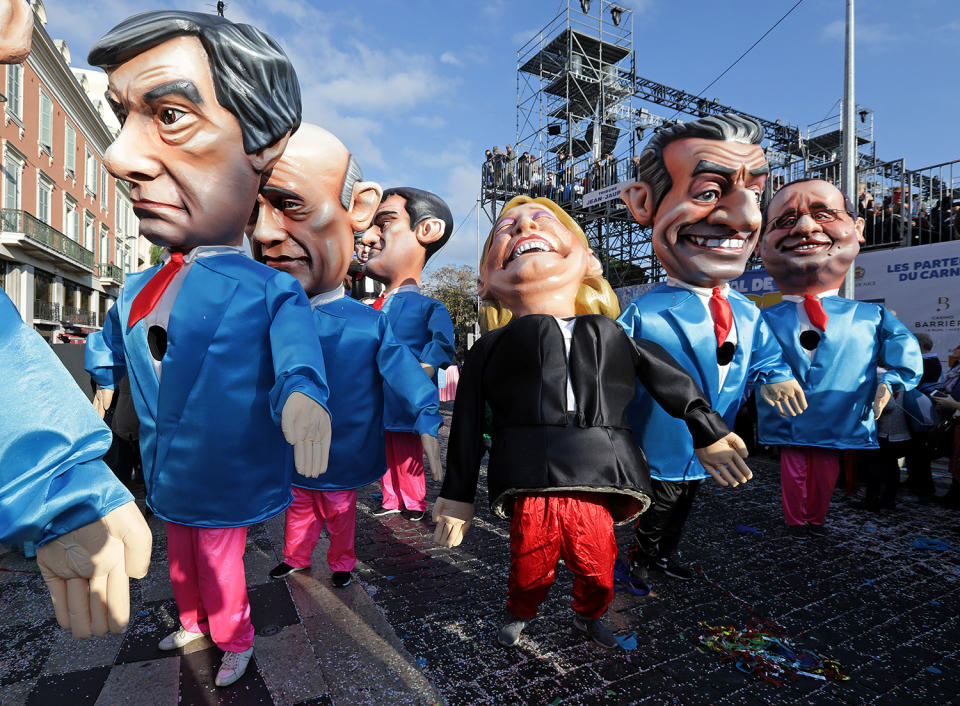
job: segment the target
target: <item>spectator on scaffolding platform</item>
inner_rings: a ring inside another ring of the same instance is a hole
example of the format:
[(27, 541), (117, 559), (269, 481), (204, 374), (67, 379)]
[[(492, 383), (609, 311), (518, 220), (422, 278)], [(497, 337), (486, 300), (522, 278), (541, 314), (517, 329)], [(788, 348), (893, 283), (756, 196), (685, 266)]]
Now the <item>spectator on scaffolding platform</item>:
[(531, 194), (538, 195), (541, 188), (542, 180), (542, 171), (541, 166), (536, 155), (531, 154), (529, 160), (529, 190)]
[(516, 154), (512, 149), (511, 145), (506, 145), (505, 164), (506, 189), (511, 192), (513, 191), (515, 186), (516, 164)]
[(493, 181), (493, 156), (491, 150), (485, 150), (485, 160), (482, 166), (482, 180), (485, 189), (489, 189), (492, 185)]
[(541, 195), (553, 200), (555, 195), (556, 177), (555, 173), (553, 171), (549, 171), (542, 185)]
[(605, 165), (605, 185), (607, 186), (615, 184), (618, 182), (618, 167), (617, 162), (611, 153), (607, 153)]
[(502, 189), (504, 184), (503, 180), (504, 162), (504, 157), (502, 153), (500, 153), (498, 146), (493, 146), (493, 164), (494, 184), (496, 189)]
[(635, 155), (631, 160), (630, 167), (630, 178), (635, 181), (639, 181), (640, 157)]
[(517, 182), (518, 190), (522, 192), (529, 192), (530, 184), (530, 170), (529, 153), (524, 151), (517, 160)]
[(602, 187), (602, 167), (599, 159), (595, 159), (591, 164), (590, 169), (590, 191), (594, 191)]
[(865, 218), (867, 213), (874, 208), (874, 197), (867, 189), (866, 183), (860, 182), (858, 186), (858, 194), (857, 203), (859, 216)]

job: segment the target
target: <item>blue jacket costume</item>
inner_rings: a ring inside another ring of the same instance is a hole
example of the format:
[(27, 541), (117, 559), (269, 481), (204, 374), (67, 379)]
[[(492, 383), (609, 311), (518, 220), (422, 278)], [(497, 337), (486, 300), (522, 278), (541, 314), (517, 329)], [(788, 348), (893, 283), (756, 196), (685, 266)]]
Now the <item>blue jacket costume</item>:
[(328, 393), (320, 347), (316, 337), (305, 334), (314, 328), (306, 296), (296, 280), (240, 254), (222, 254), (194, 260), (175, 299), (169, 319), (167, 348), (162, 360), (162, 382), (156, 376), (148, 347), (145, 321), (127, 327), (131, 303), (160, 266), (129, 277), (101, 331), (87, 338), (86, 366), (100, 386), (111, 388), (126, 374), (130, 376), (131, 392), (140, 423), (141, 450), (148, 505), (161, 519), (185, 525), (215, 528), (240, 527), (264, 520), (281, 512), (291, 502), (292, 447), (285, 440), (279, 425), (283, 406), (291, 392), (298, 391), (325, 405)]
[[(420, 363), (426, 363), (438, 369), (448, 367), (454, 359), (454, 334), (452, 321), (444, 305), (437, 300), (412, 291), (397, 291), (388, 297), (382, 309), (397, 339), (410, 350)], [(386, 431), (417, 432), (415, 415), (410, 412), (408, 403), (398, 396), (388, 387), (384, 392), (385, 400), (384, 423)]]
[(758, 404), (759, 436), (762, 443), (769, 444), (844, 449), (877, 448), (876, 427), (872, 406), (878, 382), (875, 368), (882, 366), (888, 369), (881, 378), (893, 391), (897, 389), (910, 390), (919, 382), (922, 372), (922, 358), (917, 340), (891, 312), (881, 305), (830, 296), (820, 299), (829, 320), (811, 361), (799, 341), (800, 325), (796, 302), (786, 301), (763, 310), (763, 316), (779, 341), (787, 361), (804, 390), (810, 411), (794, 418), (782, 418), (771, 408)]
[(0, 370), (4, 371), (4, 383), (0, 388), (0, 541), (45, 543), (56, 537), (95, 521), (134, 498), (101, 460), (111, 445), (111, 433), (49, 346), (32, 328), (24, 324), (10, 299), (0, 289)]
[(436, 435), (442, 421), (438, 409), (438, 392), (409, 350), (396, 339), (384, 313), (354, 300), (345, 297), (314, 308), (313, 315), (326, 366), (337, 374), (330, 378), (329, 407), (334, 421), (328, 471), (314, 479), (294, 474), (293, 485), (303, 488), (328, 491), (359, 488), (381, 478), (386, 468), (383, 418), (384, 396), (388, 390), (403, 403), (415, 420), (416, 433)]
[[(737, 346), (723, 385), (720, 390), (714, 327), (705, 307), (694, 292), (662, 283), (632, 301), (618, 319), (630, 336), (658, 343), (688, 372), (704, 393), (711, 407), (722, 415), (731, 429), (747, 382), (771, 383), (787, 380), (792, 377), (773, 334), (761, 318), (760, 310), (744, 296), (731, 289), (728, 296), (737, 333)], [(643, 386), (638, 383), (636, 395), (627, 413), (635, 440), (647, 456), (652, 479), (669, 481), (686, 481), (704, 479), (707, 473), (695, 455), (692, 439), (683, 422), (671, 416), (657, 403)]]

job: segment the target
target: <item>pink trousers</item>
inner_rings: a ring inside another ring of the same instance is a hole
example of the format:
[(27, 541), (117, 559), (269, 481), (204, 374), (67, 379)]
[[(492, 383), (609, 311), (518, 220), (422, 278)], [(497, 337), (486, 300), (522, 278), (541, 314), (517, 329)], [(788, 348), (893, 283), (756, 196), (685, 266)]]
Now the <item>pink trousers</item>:
[(786, 525), (802, 525), (806, 523), (817, 525), (823, 524), (839, 474), (841, 453), (839, 450), (808, 447), (784, 447), (780, 448), (782, 503)]
[(383, 500), (382, 504), (385, 509), (404, 509), (423, 512), (426, 508), (425, 496), (426, 490), (422, 443), (417, 433), (385, 431), (387, 472), (381, 479)]
[(286, 511), (285, 522), (284, 561), (297, 569), (311, 566), (311, 557), (325, 523), (330, 542), (326, 558), (331, 571), (351, 571), (356, 564), (355, 544), (356, 490), (324, 491), (305, 489), (293, 486), (293, 501)]
[(233, 652), (244, 652), (253, 645), (254, 635), (246, 586), (243, 559), (246, 543), (247, 527), (218, 529), (187, 526), (166, 522), (169, 571), (181, 623), (188, 632), (209, 632), (212, 640), (223, 650)]

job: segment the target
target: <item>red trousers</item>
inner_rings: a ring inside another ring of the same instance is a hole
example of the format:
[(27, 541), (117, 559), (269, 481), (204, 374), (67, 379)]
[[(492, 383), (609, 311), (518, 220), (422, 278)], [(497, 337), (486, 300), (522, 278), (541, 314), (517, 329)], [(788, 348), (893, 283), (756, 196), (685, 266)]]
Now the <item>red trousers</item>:
[(357, 562), (354, 548), (357, 490), (327, 491), (305, 489), (292, 486), (294, 500), (285, 512), (284, 562), (295, 568), (305, 568), (311, 566), (311, 556), (325, 524), (330, 541), (327, 557), (328, 566), (333, 571), (352, 571)]
[(557, 561), (561, 556), (574, 575), (573, 596), (573, 610), (584, 617), (597, 618), (603, 615), (614, 596), (613, 583), (614, 566), (617, 550), (612, 517), (602, 495), (588, 492), (573, 492), (560, 494), (539, 494), (519, 495), (516, 499), (510, 528), (511, 550), (511, 565), (508, 587), (507, 609), (513, 616), (526, 619), (533, 618), (553, 583)]
[(817, 525), (823, 524), (839, 474), (841, 451), (832, 449), (809, 447), (793, 447), (785, 446), (780, 448), (782, 503), (786, 525), (802, 525), (806, 523)]
[(426, 508), (425, 496), (426, 490), (422, 443), (418, 434), (410, 432), (399, 432), (385, 431), (387, 471), (381, 481), (383, 499), (382, 506), (389, 509), (404, 509), (423, 512)]
[(169, 571), (181, 623), (188, 632), (209, 632), (212, 640), (224, 651), (241, 652), (253, 646), (254, 628), (251, 622), (243, 560), (246, 542), (247, 527), (221, 529), (193, 527), (167, 522), (167, 539)]

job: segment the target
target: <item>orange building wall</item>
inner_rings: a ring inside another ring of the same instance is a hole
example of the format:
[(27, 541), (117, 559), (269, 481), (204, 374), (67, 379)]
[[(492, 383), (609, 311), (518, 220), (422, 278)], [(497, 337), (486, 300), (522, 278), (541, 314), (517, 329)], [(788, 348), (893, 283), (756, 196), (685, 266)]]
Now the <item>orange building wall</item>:
[[(80, 131), (76, 123), (70, 121), (76, 131), (76, 161), (75, 180), (67, 177), (65, 171), (66, 113), (51, 91), (46, 91), (53, 105), (53, 159), (39, 148), (40, 124), (40, 80), (35, 71), (26, 62), (23, 66), (23, 98), (22, 107), (23, 139), (20, 138), (20, 127), (11, 115), (0, 121), (0, 136), (27, 158), (21, 181), (21, 209), (32, 215), (37, 216), (38, 170), (42, 172), (56, 184), (51, 199), (51, 212), (50, 225), (62, 233), (67, 233), (64, 221), (64, 191), (76, 199), (80, 211), (78, 241), (84, 246), (84, 210), (95, 215), (95, 231), (93, 246), (96, 262), (113, 262), (115, 258), (115, 179), (109, 175), (106, 199), (100, 192), (100, 171), (103, 161), (102, 156)], [(96, 158), (98, 166), (95, 198), (84, 190), (86, 149), (88, 145)], [(100, 224), (106, 224), (109, 229), (109, 253), (102, 259), (100, 252)], [(0, 92), (6, 91), (8, 66), (0, 66)], [(5, 111), (8, 104), (0, 104), (0, 111)]]

